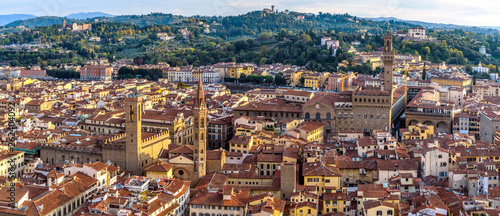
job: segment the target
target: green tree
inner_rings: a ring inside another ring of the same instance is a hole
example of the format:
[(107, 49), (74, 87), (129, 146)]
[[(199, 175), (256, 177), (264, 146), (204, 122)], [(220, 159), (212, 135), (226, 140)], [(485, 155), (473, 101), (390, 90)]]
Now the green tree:
[(259, 63), (259, 65), (263, 65), (267, 63), (266, 62), (269, 60), (265, 57), (262, 57)]
[(265, 33), (264, 33), (260, 35), (259, 38), (260, 41), (268, 41), (269, 39), (268, 35)]
[(20, 65), (18, 64), (20, 64), (18, 60), (14, 59), (15, 60), (12, 60), (10, 64), (12, 65), (10, 66), (15, 66), (13, 67), (18, 66)]
[(286, 85), (286, 79), (283, 75), (283, 73), (279, 72), (281, 73), (278, 73), (275, 77), (275, 84), (279, 86), (282, 85), (284, 85), (282, 86)]
[(372, 46), (367, 44), (366, 46), (365, 44), (365, 49), (368, 53), (369, 52), (373, 50)]
[(177, 84), (177, 89), (185, 89), (186, 88), (185, 83), (181, 82)]
[(467, 65), (466, 68), (466, 72), (470, 74), (471, 72), (472, 74), (472, 66), (471, 65)]
[(422, 73), (422, 80), (426, 80), (427, 76), (426, 69), (426, 65), (424, 62), (424, 67)]

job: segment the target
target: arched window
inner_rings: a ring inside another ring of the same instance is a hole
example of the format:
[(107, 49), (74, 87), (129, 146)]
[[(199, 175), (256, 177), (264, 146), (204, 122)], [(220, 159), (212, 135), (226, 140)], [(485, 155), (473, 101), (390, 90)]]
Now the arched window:
[(62, 161), (65, 162), (65, 157), (66, 156), (62, 155)]
[(309, 113), (305, 113), (305, 118), (306, 120), (310, 119), (310, 114)]
[(380, 210), (377, 211), (377, 216), (382, 215), (382, 211)]
[(331, 114), (329, 113), (326, 114), (326, 119), (330, 120), (331, 118)]
[(393, 211), (392, 210), (388, 210), (387, 213), (387, 215), (393, 215)]
[(319, 120), (321, 119), (321, 115), (318, 111), (318, 113), (316, 113), (316, 119)]

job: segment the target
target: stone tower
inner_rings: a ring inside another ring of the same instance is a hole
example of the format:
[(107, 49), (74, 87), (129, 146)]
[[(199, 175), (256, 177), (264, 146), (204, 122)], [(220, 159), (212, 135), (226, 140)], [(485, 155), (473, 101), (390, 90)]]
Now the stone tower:
[(393, 75), (394, 55), (395, 53), (393, 49), (392, 42), (392, 35), (388, 32), (384, 37), (384, 45), (385, 45), (383, 53), (384, 76), (384, 84), (383, 86), (385, 91), (390, 91), (392, 94), (393, 84)]
[(204, 92), (203, 88), (202, 79), (200, 79), (198, 85), (197, 93), (195, 98), (193, 114), (195, 119), (194, 132), (194, 172), (191, 181), (195, 186), (200, 178), (206, 175), (206, 141), (207, 129), (208, 113), (204, 96)]
[(388, 105), (388, 124), (387, 128), (383, 128), (386, 130), (390, 132), (391, 132), (392, 128), (392, 116), (393, 94), (393, 74), (394, 58), (395, 52), (393, 48), (392, 39), (392, 34), (389, 32), (385, 34), (384, 39), (384, 45), (385, 45), (383, 53), (384, 76), (384, 91), (388, 91), (389, 92)]
[(125, 105), (126, 103), (125, 112), (126, 118), (125, 122), (126, 132), (126, 169), (132, 171), (133, 174), (138, 175), (142, 174), (142, 163), (141, 158), (142, 136), (141, 129), (142, 125), (141, 122), (143, 109), (142, 104), (142, 99), (141, 95), (135, 94), (129, 94), (125, 99)]
[(296, 167), (296, 163), (292, 162), (283, 162), (280, 167), (281, 171), (281, 177), (280, 188), (283, 198), (281, 199), (290, 200), (291, 196), (292, 193), (295, 192), (296, 188), (297, 181)]

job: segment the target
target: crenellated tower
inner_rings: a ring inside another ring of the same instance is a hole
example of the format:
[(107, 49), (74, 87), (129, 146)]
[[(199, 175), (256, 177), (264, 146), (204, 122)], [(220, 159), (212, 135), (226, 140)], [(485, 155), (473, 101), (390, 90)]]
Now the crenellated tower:
[(135, 94), (128, 94), (125, 99), (125, 107), (126, 141), (126, 169), (132, 171), (132, 173), (138, 175), (142, 174), (142, 161), (140, 156), (142, 144), (142, 131), (141, 133), (142, 122), (141, 124), (143, 108), (142, 105), (142, 99), (141, 95)]
[(384, 37), (384, 45), (385, 45), (383, 53), (384, 76), (384, 83), (383, 90), (389, 92), (388, 101), (387, 99), (388, 105), (388, 119), (387, 117), (388, 123), (385, 129), (390, 132), (392, 129), (392, 114), (393, 96), (393, 71), (395, 51), (394, 50), (392, 41), (393, 37), (391, 33), (387, 32)]
[(383, 86), (385, 91), (390, 91), (392, 94), (393, 86), (393, 73), (394, 57), (395, 53), (393, 49), (392, 38), (393, 38), (391, 34), (387, 33), (384, 37), (384, 48), (383, 55), (384, 75), (384, 84)]

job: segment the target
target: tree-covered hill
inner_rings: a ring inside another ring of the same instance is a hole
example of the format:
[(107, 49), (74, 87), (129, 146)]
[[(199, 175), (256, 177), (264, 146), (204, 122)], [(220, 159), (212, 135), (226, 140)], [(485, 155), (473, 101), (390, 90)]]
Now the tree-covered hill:
[(143, 15), (125, 15), (117, 16), (109, 18), (104, 18), (108, 21), (113, 22), (117, 22), (134, 24), (142, 26), (151, 25), (170, 25), (170, 24), (178, 22), (184, 19), (184, 17), (176, 15), (161, 13), (149, 13), (151, 14)]
[(18, 20), (10, 23), (5, 26), (6, 27), (12, 27), (23, 26), (28, 28), (32, 28), (42, 26), (48, 26), (56, 24), (61, 25), (64, 19), (66, 19), (68, 23), (72, 23), (74, 22), (79, 23), (83, 22), (81, 20), (77, 20), (69, 19), (63, 17), (49, 16), (44, 16), (40, 17), (37, 17), (29, 19), (23, 20)]
[[(28, 43), (38, 39), (43, 43), (52, 43), (52, 49), (41, 49), (35, 52), (11, 50), (7, 48), (4, 56), (0, 56), (0, 61), (12, 61), (19, 56), (18, 64), (32, 64), (53, 65), (62, 62), (81, 62), (94, 57), (117, 58), (137, 58), (140, 62), (153, 64), (162, 61), (174, 66), (191, 64), (196, 66), (231, 61), (261, 64), (278, 63), (293, 64), (317, 71), (336, 71), (338, 63), (352, 57), (346, 52), (355, 41), (359, 42), (358, 51), (368, 51), (380, 50), (383, 46), (382, 35), (387, 31), (404, 31), (416, 25), (396, 20), (380, 21), (359, 18), (348, 14), (331, 14), (327, 13), (311, 14), (292, 12), (267, 13), (262, 11), (254, 11), (243, 15), (222, 17), (193, 16), (188, 18), (169, 14), (157, 13), (133, 16), (101, 17), (97, 23), (95, 19), (79, 20), (81, 22), (93, 22), (93, 29), (86, 31), (59, 31), (62, 18), (56, 20), (54, 25), (37, 27), (20, 32), (6, 33), (0, 40), (0, 45), (19, 44)], [(500, 36), (496, 34), (473, 33), (461, 30), (447, 31), (428, 29), (428, 36), (438, 39), (438, 42), (414, 42), (395, 38), (394, 48), (400, 53), (422, 55), (422, 58), (434, 63), (443, 62), (450, 64), (476, 64), (480, 61), (486, 64), (500, 65)], [(319, 45), (322, 37), (330, 37), (341, 42), (336, 56), (332, 56), (333, 51)], [(161, 41), (156, 34), (161, 32), (166, 33), (174, 38), (167, 41)], [(478, 51), (481, 46), (485, 46), (486, 50), (492, 57), (481, 55)], [(59, 56), (57, 52), (63, 50), (71, 50), (73, 54)], [(355, 71), (368, 72), (369, 67), (355, 68)], [(99, 36), (100, 42), (90, 41), (91, 36)], [(76, 20), (68, 20), (69, 24)], [(64, 58), (57, 61), (58, 56)]]

